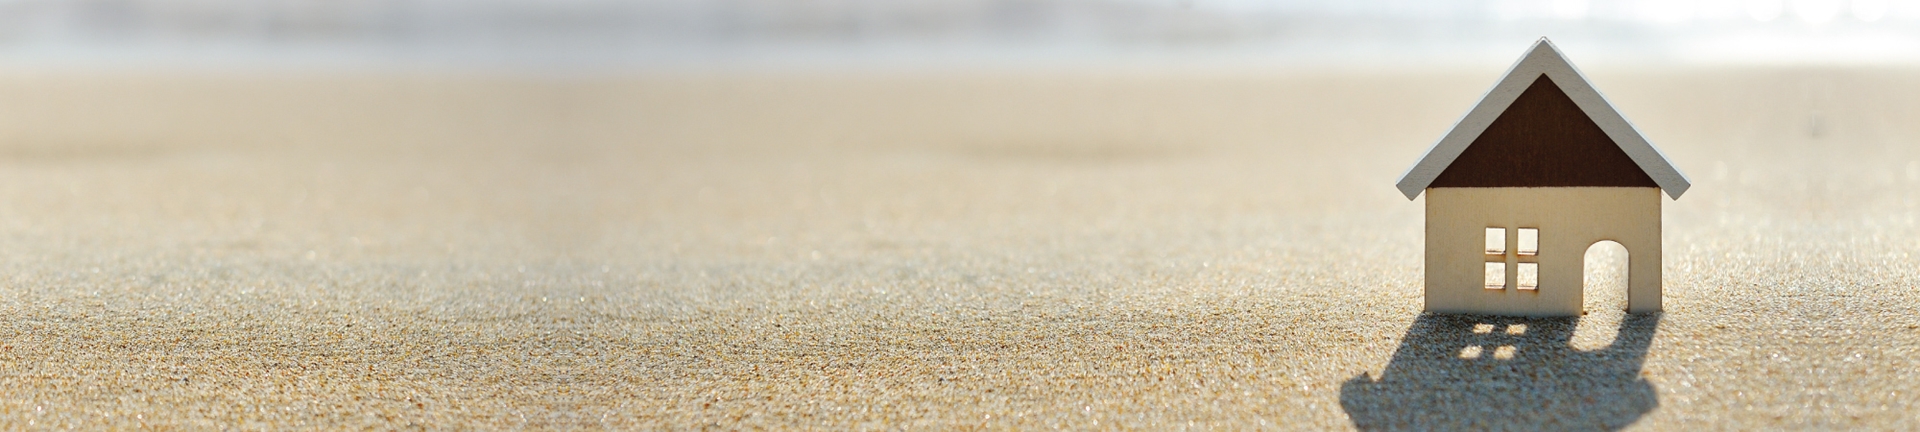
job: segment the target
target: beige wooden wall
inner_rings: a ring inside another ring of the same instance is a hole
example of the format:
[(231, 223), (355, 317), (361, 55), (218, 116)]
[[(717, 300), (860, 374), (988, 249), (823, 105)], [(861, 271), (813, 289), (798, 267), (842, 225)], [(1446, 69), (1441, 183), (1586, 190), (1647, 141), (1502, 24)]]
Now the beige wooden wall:
[[(1660, 311), (1661, 281), (1661, 196), (1658, 188), (1588, 187), (1557, 187), (1549, 188), (1430, 188), (1426, 190), (1426, 310), (1436, 312), (1536, 316), (1571, 316), (1581, 314), (1585, 252), (1595, 243), (1610, 240), (1621, 244), (1629, 251), (1629, 310), (1636, 313)], [(1515, 249), (1514, 228), (1539, 228), (1539, 282), (1537, 291), (1518, 290), (1514, 285), (1515, 258), (1509, 253), (1506, 290), (1485, 289), (1485, 228), (1508, 227), (1507, 250)]]

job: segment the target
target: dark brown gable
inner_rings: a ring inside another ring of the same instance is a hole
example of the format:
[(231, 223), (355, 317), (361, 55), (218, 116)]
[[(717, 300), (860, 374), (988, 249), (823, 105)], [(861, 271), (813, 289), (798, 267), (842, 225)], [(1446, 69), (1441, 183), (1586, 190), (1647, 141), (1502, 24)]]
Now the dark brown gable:
[(1544, 74), (1539, 77), (1431, 183), (1428, 187), (1559, 187), (1582, 186), (1631, 187), (1659, 187), (1558, 87)]

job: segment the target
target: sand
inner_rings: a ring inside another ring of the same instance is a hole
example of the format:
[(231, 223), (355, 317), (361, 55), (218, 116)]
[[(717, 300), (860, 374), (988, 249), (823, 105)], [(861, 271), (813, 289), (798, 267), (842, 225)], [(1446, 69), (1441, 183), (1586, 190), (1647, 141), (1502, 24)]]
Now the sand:
[(1484, 429), (1915, 428), (1920, 292), (1915, 287), (1920, 169), (1920, 80), (1909, 70), (1831, 69), (1594, 69), (1593, 81), (1697, 183), (1682, 199), (1665, 203), (1665, 314), (1624, 317), (1619, 285), (1598, 274), (1586, 318), (1529, 320), (1421, 314), (1421, 203), (1397, 196), (1392, 183), (1498, 76), (1499, 70), (1424, 73), (1249, 73), (739, 78), (709, 77), (650, 83), (647, 92), (662, 102), (642, 196), (652, 200), (631, 243), (643, 246), (636, 289), (590, 304), (600, 331), (634, 344), (604, 372), (645, 384), (624, 390), (620, 414), (646, 428), (797, 428)]
[[(1344, 73), (1305, 71), (686, 74), (612, 77), (16, 74), (0, 76), (0, 341), (0, 423), (14, 427), (734, 429), (1033, 428), (1659, 428), (1913, 428), (1920, 385), (1920, 264), (1920, 192), (1920, 75), (1897, 69), (1588, 69), (1596, 84), (1697, 183), (1681, 200), (1666, 202), (1666, 313), (1623, 316), (1616, 278), (1596, 272), (1587, 317), (1539, 320), (1421, 314), (1421, 203), (1398, 196), (1392, 182), (1499, 74), (1499, 70)], [(1594, 262), (1617, 262), (1618, 251), (1594, 250)]]

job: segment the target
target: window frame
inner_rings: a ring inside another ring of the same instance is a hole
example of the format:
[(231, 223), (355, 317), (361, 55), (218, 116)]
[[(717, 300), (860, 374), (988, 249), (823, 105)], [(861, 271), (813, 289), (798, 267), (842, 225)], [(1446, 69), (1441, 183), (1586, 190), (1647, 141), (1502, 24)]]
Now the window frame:
[[(1520, 291), (1539, 292), (1539, 226), (1522, 227), (1486, 227), (1483, 231), (1483, 245), (1490, 246), (1497, 241), (1501, 246), (1497, 251), (1490, 247), (1484, 247), (1483, 287), (1488, 291), (1497, 290), (1504, 291), (1510, 289)], [(1531, 284), (1523, 283), (1520, 276), (1522, 267), (1530, 268), (1532, 272)], [(1522, 231), (1531, 235), (1531, 249), (1522, 249)], [(1500, 284), (1494, 285), (1489, 277), (1496, 269), (1500, 275)]]

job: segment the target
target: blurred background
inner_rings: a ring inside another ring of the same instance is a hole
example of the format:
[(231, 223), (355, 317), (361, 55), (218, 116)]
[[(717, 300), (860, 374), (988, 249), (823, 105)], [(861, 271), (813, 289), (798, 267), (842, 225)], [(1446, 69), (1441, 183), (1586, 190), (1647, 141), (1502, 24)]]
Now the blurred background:
[[(1420, 309), (1422, 210), (1391, 185), (1540, 36), (1548, 36), (1695, 184), (1664, 210), (1669, 310), (1646, 368), (1660, 393), (1656, 422), (1714, 422), (1723, 412), (1748, 413), (1756, 430), (1807, 417), (1808, 407), (1848, 407), (1854, 428), (1896, 429), (1911, 418), (1914, 362), (1917, 332), (1909, 286), (1920, 219), (1920, 0), (0, 0), (0, 283), (0, 367), (0, 389), (0, 417), (85, 428), (111, 421), (201, 429), (240, 424), (497, 429), (596, 424), (605, 429), (783, 428), (838, 419), (846, 430), (932, 415), (931, 424), (975, 424), (986, 412), (1011, 427), (1193, 424), (1236, 430), (1275, 419), (1319, 429), (1352, 426), (1338, 392), (1359, 371), (1379, 371)], [(1589, 310), (1609, 310), (1618, 327), (1618, 297), (1592, 296)], [(1533, 408), (1494, 397), (1494, 412)]]
[(958, 63), (991, 66), (1183, 61), (1190, 64), (1470, 63), (1512, 57), (1529, 39), (1547, 34), (1586, 61), (1715, 63), (1910, 63), (1920, 59), (1920, 2), (1907, 0), (1367, 0), (1349, 1), (1255, 0), (180, 0), (6, 0), (0, 3), (0, 59), (15, 65), (163, 66), (500, 67), (543, 70), (736, 66), (944, 66)]

